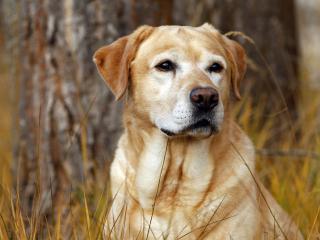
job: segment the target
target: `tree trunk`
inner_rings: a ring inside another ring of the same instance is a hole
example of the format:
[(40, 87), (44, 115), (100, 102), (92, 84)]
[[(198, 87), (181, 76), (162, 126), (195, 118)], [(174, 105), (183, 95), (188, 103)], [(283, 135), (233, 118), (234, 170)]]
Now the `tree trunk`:
[(320, 90), (320, 73), (319, 69), (320, 55), (320, 49), (318, 45), (320, 41), (319, 27), (320, 19), (320, 4), (318, 0), (305, 1), (303, 0), (297, 0), (297, 7), (299, 10), (297, 13), (298, 24), (300, 45), (301, 45), (300, 69), (303, 69), (301, 76), (303, 76), (303, 80), (307, 82), (309, 87), (313, 89)]
[(22, 29), (23, 35), (20, 48), (21, 69), (20, 74), (20, 137), (18, 143), (18, 156), (16, 165), (17, 185), (24, 209), (30, 213), (32, 204), (35, 200), (40, 202), (42, 212), (48, 214), (49, 208), (58, 209), (68, 198), (71, 186), (77, 186), (78, 182), (92, 181), (96, 176), (96, 169), (104, 168), (106, 161), (111, 159), (121, 127), (121, 104), (115, 102), (112, 95), (97, 74), (92, 59), (93, 51), (103, 44), (110, 42), (124, 33), (118, 31), (122, 16), (122, 7), (117, 0), (105, 2), (99, 1), (78, 1), (68, 0), (62, 1), (37, 0), (33, 1), (21, 1), (21, 7)]

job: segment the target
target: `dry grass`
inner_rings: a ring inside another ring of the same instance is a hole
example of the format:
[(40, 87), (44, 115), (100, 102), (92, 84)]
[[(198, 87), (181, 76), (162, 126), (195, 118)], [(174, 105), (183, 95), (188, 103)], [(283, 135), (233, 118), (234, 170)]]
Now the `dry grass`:
[[(301, 129), (299, 140), (293, 140), (291, 132), (282, 133), (276, 149), (262, 150), (266, 143), (273, 137), (274, 131), (270, 130), (277, 124), (278, 116), (262, 116), (262, 110), (263, 104), (259, 105), (259, 109), (254, 109), (249, 97), (235, 110), (235, 114), (241, 108), (242, 112), (238, 122), (250, 136), (256, 145), (258, 151), (257, 158), (257, 167), (260, 173), (260, 177), (276, 199), (293, 217), (300, 227), (306, 239), (320, 239), (320, 149), (319, 116), (320, 94), (309, 89), (303, 89), (304, 93), (299, 114), (299, 121), (292, 123), (293, 129)], [(12, 104), (7, 90), (9, 86), (4, 75), (0, 75), (0, 105), (1, 109), (0, 128), (0, 226), (0, 239), (83, 239), (102, 239), (102, 226), (106, 216), (108, 201), (108, 187), (102, 184), (107, 182), (106, 176), (101, 180), (101, 184), (87, 184), (74, 189), (70, 195), (69, 214), (66, 220), (58, 210), (57, 217), (54, 221), (45, 220), (40, 222), (38, 215), (39, 206), (35, 205), (31, 215), (27, 218), (23, 218), (20, 210), (19, 197), (12, 192), (11, 183), (10, 166), (12, 159), (12, 145), (11, 130), (13, 126), (12, 111)], [(61, 218), (71, 234), (67, 238), (61, 230), (66, 227), (61, 225)], [(261, 128), (262, 119), (264, 123)]]
[[(283, 208), (292, 216), (302, 231), (306, 239), (320, 239), (320, 156), (320, 143), (319, 118), (320, 94), (309, 89), (305, 89), (303, 99), (299, 114), (299, 120), (291, 123), (293, 132), (296, 129), (301, 129), (300, 135), (298, 139), (293, 138), (292, 132), (282, 132), (276, 149), (264, 149), (265, 143), (272, 139), (273, 127), (277, 125), (278, 117), (274, 116), (261, 117), (261, 110), (250, 108), (250, 100), (245, 104), (244, 111), (240, 117), (239, 122), (240, 124), (253, 140), (257, 149), (257, 166), (260, 178)], [(269, 119), (264, 123), (263, 127), (259, 126), (261, 119)]]

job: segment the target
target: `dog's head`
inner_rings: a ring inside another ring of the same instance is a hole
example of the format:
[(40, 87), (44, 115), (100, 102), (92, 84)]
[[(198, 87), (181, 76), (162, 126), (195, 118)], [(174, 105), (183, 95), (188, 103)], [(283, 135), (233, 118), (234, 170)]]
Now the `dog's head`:
[(223, 122), (225, 109), (229, 100), (229, 93), (233, 92), (236, 98), (240, 99), (239, 84), (246, 70), (246, 56), (243, 48), (237, 43), (223, 36), (209, 24), (205, 24), (199, 27), (175, 26), (165, 26), (157, 27), (143, 26), (130, 35), (121, 38), (111, 44), (101, 48), (94, 54), (94, 60), (100, 73), (118, 100), (128, 90), (128, 100), (127, 107), (138, 116), (155, 126), (169, 136), (199, 136), (206, 137), (219, 131)]

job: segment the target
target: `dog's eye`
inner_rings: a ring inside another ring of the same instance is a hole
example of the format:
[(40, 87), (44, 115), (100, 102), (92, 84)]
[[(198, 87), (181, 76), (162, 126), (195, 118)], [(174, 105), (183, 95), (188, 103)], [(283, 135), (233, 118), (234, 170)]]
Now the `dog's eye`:
[(169, 60), (165, 60), (167, 61), (164, 61), (160, 63), (157, 65), (156, 66), (157, 69), (161, 71), (167, 72), (169, 71), (173, 71), (175, 68), (175, 64)]
[(216, 73), (220, 73), (223, 69), (223, 66), (221, 64), (217, 63), (213, 63), (208, 69), (208, 70), (211, 74), (212, 72)]

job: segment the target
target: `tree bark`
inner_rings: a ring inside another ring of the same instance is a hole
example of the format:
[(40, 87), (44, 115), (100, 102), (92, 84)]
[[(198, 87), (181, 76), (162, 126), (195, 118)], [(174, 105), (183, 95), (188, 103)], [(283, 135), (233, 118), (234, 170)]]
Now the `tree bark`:
[(17, 160), (16, 165), (17, 187), (24, 209), (29, 215), (35, 202), (39, 200), (42, 214), (50, 214), (51, 209), (57, 209), (61, 207), (67, 202), (72, 186), (76, 186), (80, 183), (93, 181), (97, 176), (96, 170), (104, 168), (106, 161), (111, 159), (121, 127), (121, 104), (115, 102), (112, 95), (97, 74), (92, 59), (93, 51), (102, 45), (112, 41), (124, 33), (118, 32), (121, 15), (121, 7), (117, 1), (108, 1), (108, 5), (101, 1), (77, 1), (69, 0), (63, 1), (36, 0), (34, 1), (21, 1), (22, 35), (20, 50), (21, 67), (20, 76), (20, 105), (19, 112), (20, 122), (19, 131), (20, 135), (17, 145)]

